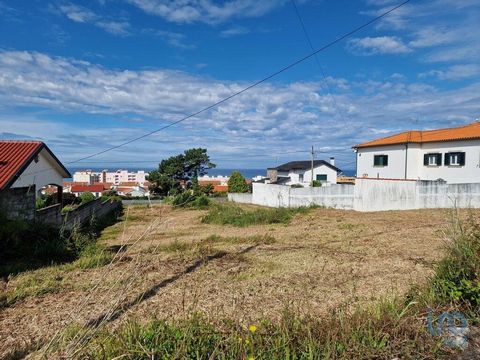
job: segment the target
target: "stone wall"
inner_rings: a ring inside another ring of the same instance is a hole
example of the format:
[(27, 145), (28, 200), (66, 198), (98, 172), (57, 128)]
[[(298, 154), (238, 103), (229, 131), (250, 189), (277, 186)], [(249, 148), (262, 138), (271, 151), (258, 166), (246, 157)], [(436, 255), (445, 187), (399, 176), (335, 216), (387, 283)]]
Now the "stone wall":
[(58, 227), (62, 226), (65, 228), (70, 229), (76, 226), (82, 226), (86, 224), (94, 218), (98, 219), (106, 216), (115, 211), (120, 211), (121, 209), (122, 203), (118, 201), (109, 201), (111, 200), (102, 201), (102, 199), (97, 199), (93, 201), (82, 205), (77, 208), (64, 214), (61, 214), (61, 209), (59, 205), (54, 205), (37, 211), (36, 217), (36, 221)]
[(0, 191), (0, 210), (10, 219), (15, 219), (33, 222), (35, 218), (35, 192), (36, 190), (34, 185), (26, 187), (8, 189)]

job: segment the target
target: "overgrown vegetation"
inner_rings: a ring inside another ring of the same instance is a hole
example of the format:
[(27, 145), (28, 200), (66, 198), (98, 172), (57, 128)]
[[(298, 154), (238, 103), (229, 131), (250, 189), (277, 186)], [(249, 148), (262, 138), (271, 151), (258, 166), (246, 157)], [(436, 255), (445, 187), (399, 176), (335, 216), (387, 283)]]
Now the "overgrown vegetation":
[[(103, 229), (115, 222), (118, 214), (113, 214), (102, 219), (91, 219), (90, 223), (80, 229), (76, 228), (71, 230), (65, 229), (57, 229), (44, 224), (37, 223), (29, 224), (25, 221), (15, 220), (10, 220), (0, 213), (0, 276), (6, 277), (27, 270), (47, 265), (70, 262), (82, 257), (103, 256), (96, 253), (98, 249), (95, 242)], [(96, 255), (92, 256), (95, 251)]]
[[(99, 332), (83, 355), (92, 358), (101, 359), (121, 357), (125, 359), (170, 358), (199, 359), (374, 359), (410, 358), (427, 359), (452, 358), (457, 350), (443, 347), (441, 338), (427, 332), (426, 315), (429, 309), (436, 311), (460, 311), (469, 316), (470, 325), (476, 325), (478, 320), (480, 252), (480, 224), (470, 223), (465, 226), (457, 222), (450, 233), (445, 258), (436, 265), (434, 277), (423, 287), (414, 289), (404, 297), (381, 301), (375, 305), (365, 308), (349, 309), (348, 304), (320, 318), (313, 318), (297, 310), (287, 310), (279, 321), (260, 320), (248, 325), (225, 320), (212, 321), (198, 314), (192, 314), (191, 318), (169, 322), (155, 319), (145, 324), (131, 321), (118, 328), (113, 335), (106, 330)], [(213, 242), (235, 239), (215, 235), (206, 240)], [(468, 358), (479, 358), (477, 353)]]
[(231, 204), (215, 204), (210, 207), (208, 213), (202, 218), (202, 222), (211, 224), (226, 225), (231, 225), (241, 227), (263, 224), (288, 224), (296, 213), (304, 213), (311, 209), (306, 207), (294, 208), (256, 208), (248, 210), (237, 205)]

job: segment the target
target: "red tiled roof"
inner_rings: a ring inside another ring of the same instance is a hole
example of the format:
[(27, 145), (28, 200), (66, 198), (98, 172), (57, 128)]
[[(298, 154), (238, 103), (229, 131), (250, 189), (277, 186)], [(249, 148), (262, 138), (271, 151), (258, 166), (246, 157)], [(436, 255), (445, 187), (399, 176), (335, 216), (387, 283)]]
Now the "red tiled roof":
[(363, 143), (353, 146), (353, 148), (360, 148), (377, 146), (388, 145), (412, 143), (442, 142), (446, 141), (480, 139), (480, 122), (476, 122), (468, 125), (459, 127), (434, 130), (418, 131), (408, 131), (382, 138)]
[(104, 187), (103, 184), (98, 184), (100, 185), (74, 185), (72, 186), (70, 191), (73, 193), (81, 193), (85, 192), (100, 193), (104, 191)]
[(214, 185), (213, 193), (214, 192), (216, 193), (221, 192), (228, 192), (228, 186), (226, 185)]
[(0, 141), (0, 190), (7, 188), (12, 185), (16, 179), (39, 151), (45, 146), (41, 141)]

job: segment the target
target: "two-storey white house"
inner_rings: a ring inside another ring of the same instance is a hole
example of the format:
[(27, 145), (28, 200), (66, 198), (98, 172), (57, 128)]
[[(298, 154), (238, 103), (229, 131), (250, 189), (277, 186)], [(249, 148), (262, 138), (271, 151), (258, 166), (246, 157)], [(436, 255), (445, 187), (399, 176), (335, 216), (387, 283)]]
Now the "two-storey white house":
[(337, 180), (337, 175), (342, 171), (335, 166), (334, 158), (331, 158), (329, 162), (322, 160), (313, 160), (313, 178), (312, 175), (312, 162), (308, 160), (304, 161), (293, 161), (271, 168), (267, 168), (267, 177), (269, 182), (272, 183), (286, 185), (295, 185), (310, 186), (312, 179), (320, 182), (324, 185), (336, 184)]
[(435, 180), (441, 179), (449, 183), (473, 183), (480, 182), (480, 121), (465, 126), (435, 130), (417, 131), (408, 131), (353, 146), (356, 153), (356, 165), (357, 177), (396, 179)]

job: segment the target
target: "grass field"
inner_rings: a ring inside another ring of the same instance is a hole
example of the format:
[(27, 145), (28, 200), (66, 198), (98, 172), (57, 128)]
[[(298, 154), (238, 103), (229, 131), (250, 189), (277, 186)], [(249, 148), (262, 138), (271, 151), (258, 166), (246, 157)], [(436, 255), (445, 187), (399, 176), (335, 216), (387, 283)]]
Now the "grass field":
[[(74, 330), (88, 323), (88, 329), (115, 329), (132, 319), (134, 330), (153, 319), (160, 321), (156, 326), (163, 326), (162, 321), (181, 321), (200, 314), (202, 321), (224, 324), (225, 319), (246, 328), (249, 324), (280, 323), (285, 322), (285, 310), (313, 320), (340, 310), (351, 314), (361, 307), (366, 308), (386, 298), (393, 299), (426, 282), (433, 273), (433, 265), (443, 256), (444, 234), (449, 213), (445, 210), (430, 210), (366, 213), (317, 208), (271, 214), (262, 209), (258, 217), (251, 214), (256, 208), (249, 206), (212, 212), (205, 210), (180, 209), (159, 205), (151, 208), (136, 206), (127, 208), (121, 221), (103, 231), (95, 251), (111, 252), (112, 256), (86, 254), (86, 260), (79, 259), (77, 264), (54, 265), (16, 275), (3, 282), (4, 307), (0, 311), (0, 358), (9, 354), (13, 357), (32, 352), (54, 339), (50, 347), (54, 352), (64, 346), (83, 349), (95, 331), (88, 331), (81, 339), (68, 337)], [(226, 212), (230, 212), (244, 220), (229, 221)], [(98, 263), (91, 262), (98, 257)]]

